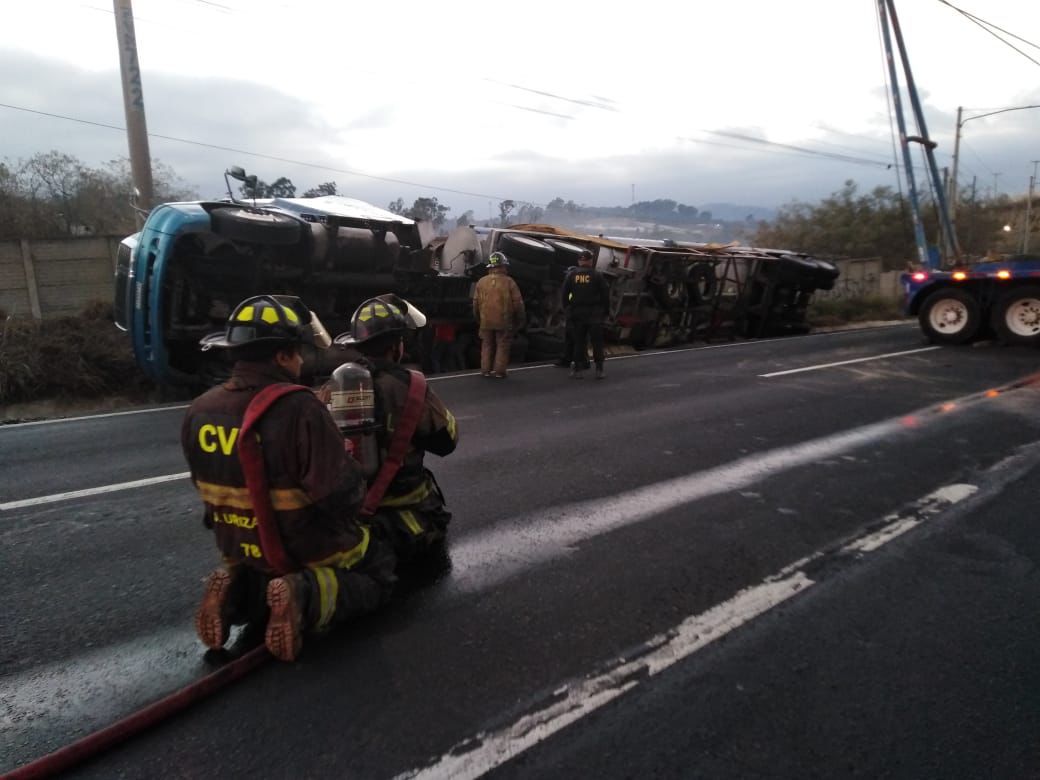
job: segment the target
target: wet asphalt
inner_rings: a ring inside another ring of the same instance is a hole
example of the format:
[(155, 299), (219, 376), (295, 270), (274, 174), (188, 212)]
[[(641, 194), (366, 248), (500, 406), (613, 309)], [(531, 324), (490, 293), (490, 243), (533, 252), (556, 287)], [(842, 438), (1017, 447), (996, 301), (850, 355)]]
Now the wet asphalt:
[[(512, 747), (532, 745), (511, 760), (480, 759), (503, 777), (1040, 777), (1036, 609), (1038, 544), (1033, 512), (1040, 433), (1037, 389), (1005, 387), (1037, 370), (1037, 352), (990, 345), (929, 350), (914, 326), (906, 326), (624, 356), (607, 362), (607, 380), (570, 381), (560, 368), (527, 365), (502, 382), (469, 375), (433, 377), (432, 385), (460, 420), (461, 446), (450, 458), (428, 458), (453, 510), (451, 570), (437, 582), (399, 599), (390, 609), (309, 644), (298, 664), (270, 664), (228, 690), (77, 769), (76, 777), (390, 777), (434, 764), (449, 752), (486, 755), (494, 733)], [(202, 578), (216, 560), (178, 449), (179, 408), (125, 415), (0, 428), (0, 725), (0, 771), (7, 771), (125, 715), (208, 671), (190, 625)], [(956, 484), (976, 487), (974, 496), (860, 560), (841, 559), (813, 573), (815, 586), (653, 676), (565, 728), (522, 742), (523, 719), (678, 625), (798, 562), (877, 527), (929, 493)], [(166, 476), (170, 481), (35, 504), (33, 499)], [(817, 370), (762, 376), (812, 366)]]

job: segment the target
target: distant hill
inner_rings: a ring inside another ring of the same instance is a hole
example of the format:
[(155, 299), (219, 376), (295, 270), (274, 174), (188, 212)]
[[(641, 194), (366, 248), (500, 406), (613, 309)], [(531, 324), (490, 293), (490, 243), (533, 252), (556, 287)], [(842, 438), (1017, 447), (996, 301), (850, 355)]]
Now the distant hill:
[(757, 206), (739, 205), (728, 203), (706, 203), (701, 206), (701, 211), (710, 212), (713, 218), (720, 221), (743, 222), (750, 216), (753, 221), (772, 220), (776, 217), (776, 209)]

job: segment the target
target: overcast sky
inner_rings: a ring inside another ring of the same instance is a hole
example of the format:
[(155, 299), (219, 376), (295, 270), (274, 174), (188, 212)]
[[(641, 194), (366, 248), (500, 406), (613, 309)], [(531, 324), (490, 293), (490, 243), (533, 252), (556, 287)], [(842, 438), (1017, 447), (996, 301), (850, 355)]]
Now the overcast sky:
[[(341, 192), (385, 206), (391, 199), (434, 195), (457, 215), (472, 208), (480, 219), (504, 197), (543, 205), (555, 196), (590, 205), (619, 205), (665, 197), (699, 207), (718, 202), (773, 208), (794, 200), (817, 201), (854, 179), (864, 191), (878, 185), (900, 186), (894, 167), (890, 117), (875, 0), (642, 0), (638, 2), (350, 2), (335, 0), (133, 0), (152, 158), (166, 162), (205, 197), (222, 193), (222, 170), (235, 163), (269, 181), (285, 174), (302, 190), (335, 179)], [(111, 0), (4, 0), (0, 41), (0, 157), (14, 160), (55, 148), (91, 165), (128, 154), (125, 132), (89, 124), (125, 126), (114, 19)], [(958, 105), (968, 116), (1040, 102), (1040, 3), (1034, 0), (895, 0), (939, 166), (950, 166)], [(1040, 107), (964, 122), (959, 181), (984, 193), (1025, 194), (1040, 153)], [(906, 103), (910, 134), (918, 134)]]

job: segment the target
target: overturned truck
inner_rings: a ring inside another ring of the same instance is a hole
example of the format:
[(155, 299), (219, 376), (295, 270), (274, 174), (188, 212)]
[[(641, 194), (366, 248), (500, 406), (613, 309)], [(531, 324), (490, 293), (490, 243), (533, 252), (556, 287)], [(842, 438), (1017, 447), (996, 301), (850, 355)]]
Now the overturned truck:
[[(506, 252), (525, 299), (529, 325), (516, 341), (514, 360), (545, 360), (562, 352), (564, 319), (559, 291), (580, 250), (590, 248), (610, 283), (611, 303), (606, 325), (607, 340), (641, 349), (729, 335), (752, 337), (806, 331), (805, 311), (814, 290), (832, 288), (838, 270), (830, 263), (792, 252), (732, 246), (717, 246), (582, 235), (547, 225), (519, 225), (501, 229), (461, 227), (439, 243), (428, 226), (351, 198), (325, 196), (316, 198), (277, 198), (249, 201), (228, 200), (162, 204), (150, 211), (141, 231), (121, 241), (116, 263), (114, 307), (117, 326), (129, 333), (137, 364), (159, 385), (204, 388), (228, 374), (222, 355), (198, 350), (199, 339), (222, 328), (235, 304), (252, 294), (271, 293), (299, 295), (319, 316), (333, 334), (347, 330), (352, 311), (367, 297), (392, 291), (408, 299), (427, 314), (430, 324), (411, 347), (412, 358), (429, 371), (434, 331), (449, 333), (465, 366), (476, 361), (475, 327), (471, 310), (472, 287), (492, 250)], [(307, 365), (306, 372), (315, 378), (326, 374), (340, 361), (330, 354), (330, 364)]]

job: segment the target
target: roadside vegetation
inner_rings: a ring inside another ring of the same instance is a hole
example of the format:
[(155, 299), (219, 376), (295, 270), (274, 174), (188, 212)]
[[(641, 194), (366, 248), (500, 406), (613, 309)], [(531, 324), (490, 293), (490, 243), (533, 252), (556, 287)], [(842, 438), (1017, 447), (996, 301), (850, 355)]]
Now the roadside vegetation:
[(0, 406), (49, 400), (66, 401), (118, 396), (133, 401), (152, 400), (156, 392), (135, 363), (127, 336), (113, 325), (111, 304), (96, 303), (89, 306), (79, 315), (37, 321), (31, 318), (4, 316), (0, 320)]

